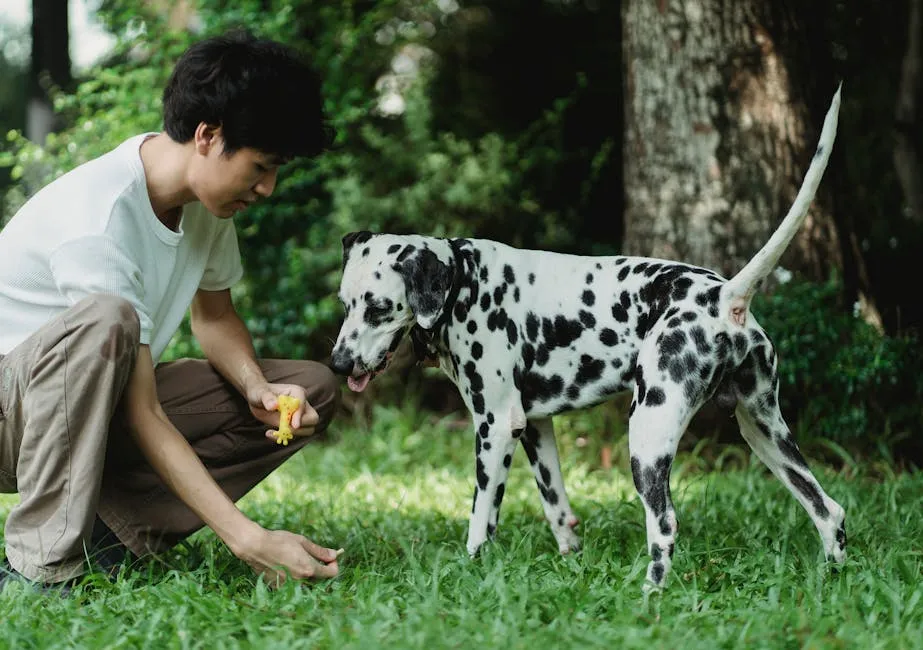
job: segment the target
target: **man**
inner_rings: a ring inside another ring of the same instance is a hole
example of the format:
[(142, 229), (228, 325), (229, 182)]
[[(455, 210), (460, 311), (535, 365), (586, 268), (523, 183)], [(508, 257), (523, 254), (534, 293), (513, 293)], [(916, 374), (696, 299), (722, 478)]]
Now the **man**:
[[(234, 553), (270, 581), (333, 577), (339, 572), (334, 551), (287, 531), (269, 531), (250, 521), (234, 503), (330, 422), (338, 405), (339, 387), (327, 367), (310, 361), (257, 361), (250, 336), (234, 308), (229, 289), (243, 274), (232, 215), (273, 192), (279, 166), (291, 157), (318, 155), (328, 142), (318, 81), (290, 48), (243, 34), (232, 34), (194, 44), (180, 59), (163, 94), (164, 133), (141, 134), (52, 182), (25, 204), (0, 233), (0, 490), (21, 495), (5, 523), (6, 568), (0, 575), (47, 585), (68, 582), (86, 572), (85, 559), (114, 538), (137, 556), (167, 549), (205, 524), (212, 528)], [(190, 307), (192, 329), (208, 360), (156, 363)], [(291, 421), (297, 437), (287, 446), (277, 445), (267, 428), (279, 426), (275, 398), (284, 393), (304, 400)]]

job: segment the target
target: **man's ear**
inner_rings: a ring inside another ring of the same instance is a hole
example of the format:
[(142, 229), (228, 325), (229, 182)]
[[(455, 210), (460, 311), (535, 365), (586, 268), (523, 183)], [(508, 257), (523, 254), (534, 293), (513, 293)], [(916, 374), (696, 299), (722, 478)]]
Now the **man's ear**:
[(372, 233), (368, 231), (359, 231), (346, 234), (342, 239), (343, 252), (342, 259), (342, 267), (345, 269), (349, 254), (350, 249), (356, 244), (361, 244), (368, 240), (372, 237)]
[(452, 271), (450, 265), (443, 262), (429, 249), (419, 249), (394, 266), (404, 280), (407, 300), (419, 326), (426, 330), (432, 329), (446, 307), (446, 299), (452, 283)]

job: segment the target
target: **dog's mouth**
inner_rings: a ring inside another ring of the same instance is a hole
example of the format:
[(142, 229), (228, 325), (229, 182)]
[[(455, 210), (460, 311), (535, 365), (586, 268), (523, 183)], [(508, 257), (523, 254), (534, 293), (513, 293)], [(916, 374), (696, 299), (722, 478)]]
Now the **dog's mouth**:
[(381, 362), (376, 369), (368, 370), (362, 363), (362, 370), (364, 371), (357, 375), (351, 375), (347, 377), (347, 384), (350, 390), (359, 393), (363, 392), (368, 386), (371, 380), (386, 370), (392, 358), (392, 352), (388, 351)]

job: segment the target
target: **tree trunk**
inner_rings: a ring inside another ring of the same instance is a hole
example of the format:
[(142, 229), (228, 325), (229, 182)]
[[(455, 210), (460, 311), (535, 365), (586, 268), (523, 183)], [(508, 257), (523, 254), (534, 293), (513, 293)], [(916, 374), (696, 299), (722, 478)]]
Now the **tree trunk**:
[(32, 0), (32, 16), (31, 31), (32, 41), (28, 104), (27, 102), (26, 137), (39, 144), (44, 143), (46, 137), (54, 128), (54, 113), (48, 91), (50, 87), (55, 86), (67, 89), (71, 82), (71, 63), (69, 51), (68, 12), (68, 0)]
[(896, 139), (894, 151), (894, 164), (904, 195), (909, 216), (919, 222), (923, 222), (923, 154), (920, 149), (921, 145), (921, 112), (920, 103), (923, 90), (923, 0), (910, 0), (907, 49), (903, 60), (900, 86), (895, 114)]
[[(625, 252), (674, 259), (711, 267), (730, 277), (763, 245), (791, 205), (816, 146), (817, 129), (791, 78), (775, 34), (789, 35), (799, 28), (796, 17), (764, 0), (678, 2), (667, 0), (624, 0), (623, 39), (625, 70)], [(826, 277), (831, 266), (840, 264), (836, 233), (831, 216), (816, 200), (802, 229), (782, 261), (782, 267), (804, 271), (813, 277)]]

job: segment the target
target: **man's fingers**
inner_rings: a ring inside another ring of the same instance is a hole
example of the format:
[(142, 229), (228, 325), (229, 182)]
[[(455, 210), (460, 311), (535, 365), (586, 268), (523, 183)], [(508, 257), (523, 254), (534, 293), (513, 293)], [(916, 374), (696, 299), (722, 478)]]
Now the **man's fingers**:
[(333, 562), (337, 557), (337, 552), (333, 549), (321, 546), (306, 538), (302, 538), (301, 543), (302, 547), (313, 557), (323, 562)]
[(305, 400), (300, 408), (292, 415), (292, 428), (296, 430), (302, 428), (313, 427), (317, 425), (319, 417), (315, 409)]

